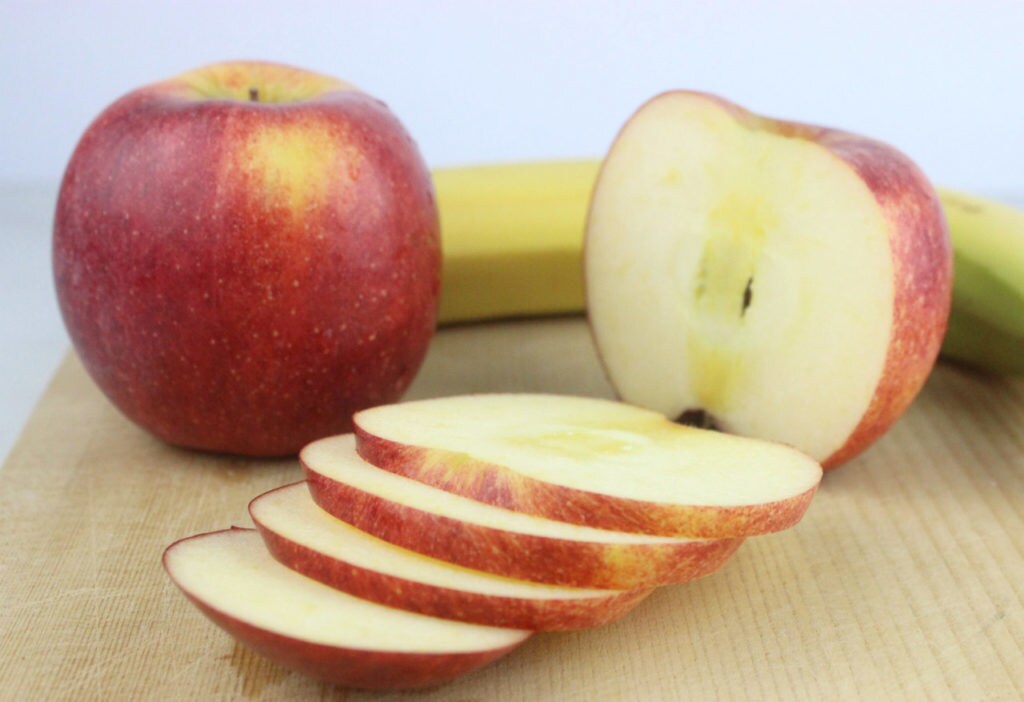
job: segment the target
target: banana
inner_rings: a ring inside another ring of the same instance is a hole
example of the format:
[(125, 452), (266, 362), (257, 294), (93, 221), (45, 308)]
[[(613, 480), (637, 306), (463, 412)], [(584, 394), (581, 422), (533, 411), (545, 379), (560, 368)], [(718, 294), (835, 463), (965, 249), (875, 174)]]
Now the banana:
[(939, 189), (953, 244), (954, 256), (954, 278), (953, 303), (942, 351), (943, 357), (1002, 374), (1024, 374), (1024, 212), (1005, 204), (946, 189)]
[[(440, 216), (444, 266), (439, 321), (444, 324), (496, 319), (578, 313), (585, 309), (581, 256), (587, 208), (601, 162), (596, 159), (541, 161), (434, 169), (433, 174)], [(939, 194), (950, 228), (954, 251), (955, 278), (952, 310), (942, 352), (944, 358), (998, 373), (1024, 374), (1024, 212), (1008, 205), (941, 188)]]
[(600, 162), (591, 160), (504, 164), (436, 169), (433, 176), (441, 224), (443, 270), (439, 317), (441, 323), (580, 312), (584, 307), (581, 253), (586, 213)]

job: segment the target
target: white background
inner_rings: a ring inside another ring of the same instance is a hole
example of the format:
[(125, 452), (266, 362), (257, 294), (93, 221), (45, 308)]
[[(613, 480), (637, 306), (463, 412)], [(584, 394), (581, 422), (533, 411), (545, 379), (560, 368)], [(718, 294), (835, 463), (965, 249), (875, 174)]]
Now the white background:
[(544, 0), (524, 2), (416, 1), (303, 2), (273, 1), (116, 2), (3, 0), (0, 21), (0, 64), (3, 68), (0, 177), (56, 180), (83, 128), (105, 105), (132, 88), (203, 63), (232, 58), (263, 58), (293, 63), (348, 79), (388, 102), (409, 127), (430, 163), (601, 153), (625, 118), (641, 101), (667, 88), (684, 87), (716, 91), (759, 112), (848, 128), (886, 140), (904, 149), (935, 179), (954, 186), (988, 190), (1024, 187), (1024, 2), (1013, 0), (708, 1)]
[(639, 104), (659, 91), (680, 87), (713, 91), (764, 114), (841, 127), (888, 141), (905, 151), (939, 184), (1014, 199), (1024, 194), (1024, 0), (926, 0), (668, 2), (555, 0), (521, 2), (415, 1), (310, 2), (205, 0), (194, 2), (39, 2), (0, 0), (0, 185), (6, 188), (0, 259), (0, 454), (4, 455), (67, 344), (54, 304), (49, 275), (49, 226), (56, 183), (79, 135), (102, 108), (132, 88), (208, 62), (251, 57), (291, 63), (347, 79), (386, 101), (409, 128), (430, 165), (603, 154), (620, 125)]

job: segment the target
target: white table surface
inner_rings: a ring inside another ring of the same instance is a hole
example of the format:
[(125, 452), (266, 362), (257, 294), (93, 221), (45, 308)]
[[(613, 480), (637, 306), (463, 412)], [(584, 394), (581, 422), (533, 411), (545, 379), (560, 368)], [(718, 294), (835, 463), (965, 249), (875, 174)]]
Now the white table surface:
[[(0, 374), (3, 384), (0, 394), (0, 459), (5, 459), (69, 345), (54, 295), (50, 263), (51, 228), (57, 188), (57, 183), (0, 182), (0, 337)], [(1007, 202), (1024, 207), (1024, 192), (1007, 195), (993, 195)]]

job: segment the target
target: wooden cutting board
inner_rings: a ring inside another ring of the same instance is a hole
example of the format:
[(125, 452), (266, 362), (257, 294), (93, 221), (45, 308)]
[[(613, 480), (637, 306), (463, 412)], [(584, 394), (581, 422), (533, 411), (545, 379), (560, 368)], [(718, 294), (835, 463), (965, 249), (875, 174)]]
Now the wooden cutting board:
[[(172, 586), (159, 565), (163, 547), (182, 536), (248, 522), (245, 504), (260, 491), (301, 477), (295, 461), (253, 461), (204, 455), (166, 447), (123, 419), (97, 391), (71, 354), (55, 376), (0, 475), (0, 700), (418, 700), (476, 701), (949, 699), (1014, 700), (1024, 697), (1024, 381), (987, 377), (940, 365), (907, 416), (871, 451), (826, 478), (804, 520), (791, 531), (749, 540), (723, 570), (703, 580), (659, 590), (626, 618), (599, 630), (536, 636), (504, 660), (443, 687), (424, 692), (377, 694), (333, 689), (287, 671), (245, 650), (201, 616)], [(609, 396), (583, 323), (576, 318), (448, 328), (438, 335), (410, 398), (476, 391), (525, 390)]]

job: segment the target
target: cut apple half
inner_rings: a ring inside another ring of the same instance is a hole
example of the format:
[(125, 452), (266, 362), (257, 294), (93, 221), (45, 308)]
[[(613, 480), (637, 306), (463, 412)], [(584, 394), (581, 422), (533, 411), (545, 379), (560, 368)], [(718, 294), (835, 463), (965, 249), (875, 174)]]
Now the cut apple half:
[(295, 572), (270, 557), (257, 531), (236, 528), (187, 538), (174, 543), (164, 552), (163, 563), (172, 580), (203, 613), (241, 642), (270, 659), (315, 678), (348, 687), (372, 689), (395, 689), (436, 685), (480, 667), (504, 655), (527, 639), (530, 632), (440, 619), (385, 606), (346, 594)]
[(650, 590), (623, 591), (564, 587), (507, 578), (449, 563), (388, 543), (333, 517), (314, 503), (305, 482), (280, 487), (253, 499), (248, 509), (271, 554), (284, 565), (328, 585), (378, 603), (434, 616), (488, 625), (534, 630), (568, 630), (599, 626), (623, 616), (649, 594)]
[(584, 588), (632, 590), (691, 580), (711, 573), (725, 563), (741, 543), (742, 539), (699, 539), (652, 536), (591, 528), (525, 514), (472, 500), (370, 465), (356, 454), (354, 435), (348, 434), (319, 440), (306, 446), (300, 454), (311, 495), (318, 506), (339, 519), (390, 543), (465, 567), (523, 580)]
[(669, 418), (792, 445), (829, 467), (844, 463), (884, 433), (908, 406), (929, 373), (941, 344), (950, 302), (950, 243), (941, 208), (931, 184), (907, 157), (885, 144), (845, 132), (760, 117), (717, 97), (676, 90), (656, 97), (637, 110), (618, 135), (601, 167), (588, 216), (583, 254), (589, 324), (609, 380), (623, 400), (655, 410)]
[(680, 425), (653, 411), (610, 400), (545, 394), (485, 394), (456, 396), (386, 405), (358, 412), (353, 419), (360, 455), (372, 464), (456, 494), (509, 509), (591, 527), (657, 535), (714, 538), (740, 537), (787, 529), (801, 518), (821, 481), (821, 466), (805, 455), (786, 446)]

